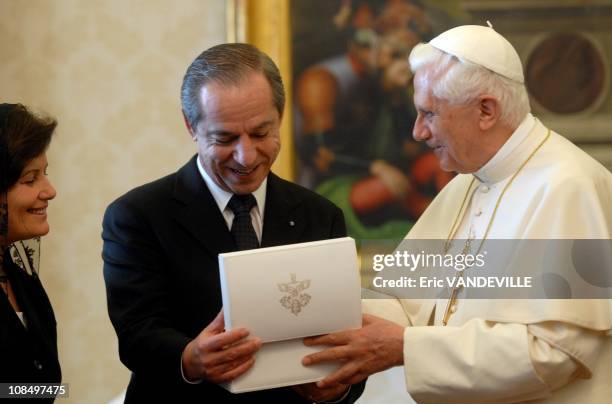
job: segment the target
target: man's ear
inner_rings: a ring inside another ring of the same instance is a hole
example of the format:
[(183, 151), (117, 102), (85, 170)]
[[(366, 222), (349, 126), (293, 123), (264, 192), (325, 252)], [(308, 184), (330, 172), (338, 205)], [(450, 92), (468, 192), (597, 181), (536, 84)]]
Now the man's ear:
[(484, 95), (480, 97), (479, 106), (479, 121), (480, 129), (484, 131), (490, 129), (495, 126), (498, 122), (500, 118), (501, 112), (499, 103), (496, 98), (488, 95)]
[(196, 141), (196, 132), (189, 122), (188, 118), (186, 116), (184, 111), (182, 110), (183, 117), (185, 125), (189, 132), (193, 140)]

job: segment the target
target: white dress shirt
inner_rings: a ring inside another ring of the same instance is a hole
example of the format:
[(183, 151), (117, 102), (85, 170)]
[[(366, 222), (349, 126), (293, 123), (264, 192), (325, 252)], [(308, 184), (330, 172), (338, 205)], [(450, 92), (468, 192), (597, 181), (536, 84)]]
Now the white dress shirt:
[[(229, 229), (231, 230), (234, 214), (228, 206), (229, 201), (233, 195), (232, 193), (224, 190), (212, 180), (201, 164), (199, 157), (198, 156), (197, 161), (198, 169), (208, 188), (216, 202), (219, 209), (222, 213)], [(263, 221), (265, 205), (265, 199), (267, 187), (267, 177), (262, 183), (259, 188), (252, 193), (256, 200), (257, 204), (251, 211), (251, 218), (253, 226), (259, 242), (261, 243), (263, 228)]]

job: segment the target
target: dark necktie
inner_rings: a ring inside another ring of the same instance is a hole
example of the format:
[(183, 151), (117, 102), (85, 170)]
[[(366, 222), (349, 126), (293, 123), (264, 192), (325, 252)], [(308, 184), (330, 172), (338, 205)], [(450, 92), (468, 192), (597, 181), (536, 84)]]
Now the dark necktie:
[(250, 212), (252, 208), (257, 204), (253, 194), (241, 195), (234, 194), (229, 201), (228, 205), (234, 214), (234, 217), (231, 228), (231, 233), (238, 248), (238, 250), (244, 250), (258, 248), (259, 246), (259, 242), (252, 224)]

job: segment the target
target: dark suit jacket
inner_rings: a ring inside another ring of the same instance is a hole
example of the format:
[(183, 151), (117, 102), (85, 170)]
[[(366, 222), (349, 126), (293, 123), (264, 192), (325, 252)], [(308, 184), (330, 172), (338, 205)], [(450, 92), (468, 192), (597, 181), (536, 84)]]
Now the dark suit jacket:
[[(247, 402), (281, 403), (304, 402), (291, 388), (285, 388), (233, 395), (219, 386), (205, 381), (194, 386), (183, 381), (180, 371), (181, 354), (188, 342), (199, 334), (216, 316), (222, 306), (217, 257), (219, 253), (234, 251), (236, 247), (222, 215), (198, 170), (194, 157), (176, 173), (132, 190), (112, 203), (107, 209), (103, 224), (103, 256), (109, 315), (118, 335), (120, 359), (133, 372), (125, 402), (145, 402), (166, 399), (181, 403), (198, 402), (224, 403)], [(341, 237), (346, 234), (342, 212), (332, 203), (310, 191), (270, 174), (268, 180), (261, 247)], [(364, 386), (358, 386), (356, 396)]]
[[(0, 382), (39, 383), (61, 383), (61, 371), (58, 359), (56, 322), (51, 305), (38, 276), (30, 276), (15, 265), (11, 260), (10, 256), (6, 252), (4, 266), (19, 305), (24, 314), (28, 327), (24, 327), (11, 305), (6, 294), (0, 291)], [(52, 402), (54, 399), (48, 399), (40, 402)]]

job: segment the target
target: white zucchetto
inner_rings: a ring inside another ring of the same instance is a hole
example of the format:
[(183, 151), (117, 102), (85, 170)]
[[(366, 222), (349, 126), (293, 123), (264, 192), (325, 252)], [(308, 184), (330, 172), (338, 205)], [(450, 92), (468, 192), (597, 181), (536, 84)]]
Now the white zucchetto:
[(465, 25), (453, 28), (442, 33), (428, 43), (432, 46), (444, 52), (484, 67), (498, 74), (517, 82), (524, 83), (524, 75), (521, 61), (516, 51), (509, 41), (494, 30), (491, 26)]

